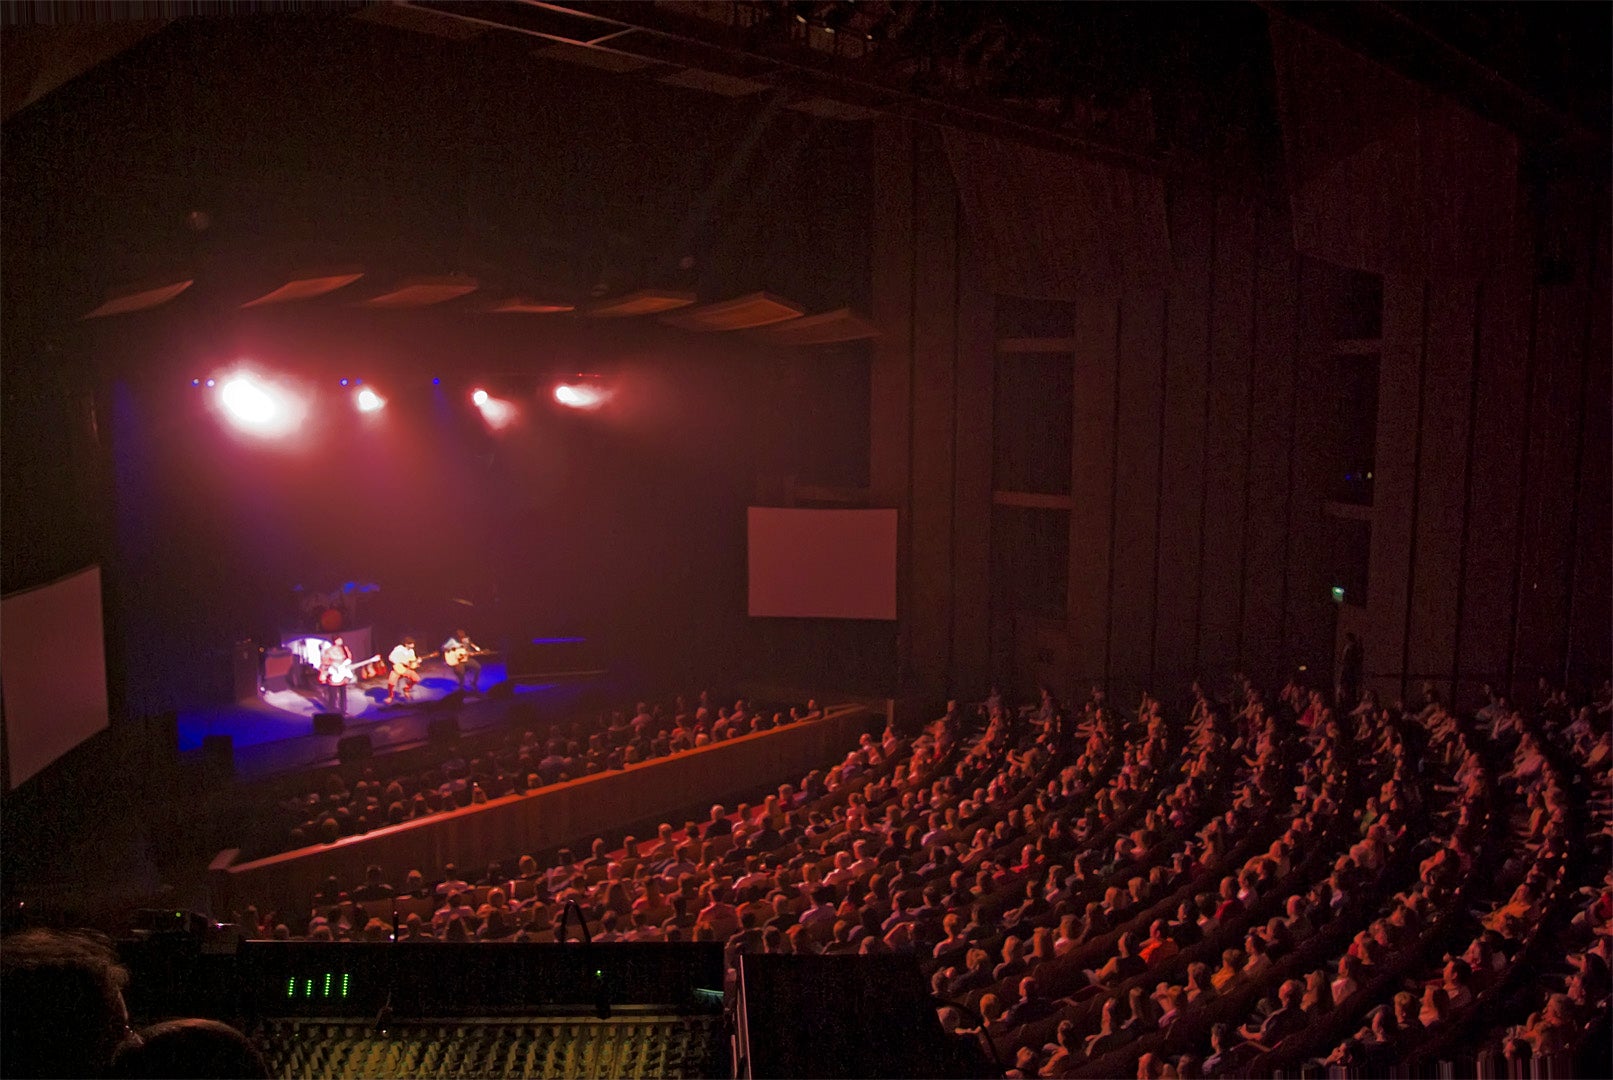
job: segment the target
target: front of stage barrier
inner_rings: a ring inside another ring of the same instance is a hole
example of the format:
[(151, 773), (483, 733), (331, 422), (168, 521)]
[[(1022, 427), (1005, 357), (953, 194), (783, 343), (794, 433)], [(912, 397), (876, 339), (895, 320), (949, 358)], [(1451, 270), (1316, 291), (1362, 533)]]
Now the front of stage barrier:
[(535, 853), (685, 810), (700, 803), (727, 802), (768, 782), (795, 783), (809, 771), (838, 763), (882, 718), (862, 705), (832, 708), (827, 716), (578, 779), (353, 836), (214, 870), (210, 882), (213, 913), (229, 912), (254, 903), (262, 910), (302, 913), (329, 875), (347, 879), (372, 862), (399, 881), (411, 868), (434, 874), (444, 863)]

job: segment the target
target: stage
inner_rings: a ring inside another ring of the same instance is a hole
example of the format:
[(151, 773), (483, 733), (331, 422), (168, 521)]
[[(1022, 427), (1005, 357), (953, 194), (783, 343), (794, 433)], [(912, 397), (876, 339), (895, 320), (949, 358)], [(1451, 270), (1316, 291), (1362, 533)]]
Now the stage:
[(384, 705), (387, 689), (385, 679), (349, 687), (348, 714), (340, 734), (315, 734), (312, 717), (325, 709), (316, 693), (289, 689), (261, 692), (256, 698), (178, 713), (178, 743), (182, 758), (203, 759), (208, 737), (226, 737), (231, 741), (237, 778), (250, 781), (282, 773), (337, 764), (337, 744), (343, 736), (367, 734), (376, 756), (426, 741), (432, 720), (456, 716), (460, 732), (470, 734), (504, 725), (511, 708), (519, 705), (537, 721), (557, 720), (572, 715), (585, 695), (608, 689), (605, 671), (565, 672), (546, 678), (508, 680), (503, 661), (484, 662), (479, 682), (482, 693), (459, 696), (457, 682), (441, 662), (428, 662), (411, 701)]

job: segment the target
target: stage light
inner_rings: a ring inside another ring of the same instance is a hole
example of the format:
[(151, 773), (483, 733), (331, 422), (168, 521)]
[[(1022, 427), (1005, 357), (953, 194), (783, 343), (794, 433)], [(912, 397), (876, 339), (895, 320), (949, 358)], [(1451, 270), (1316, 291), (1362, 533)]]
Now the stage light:
[(205, 385), (209, 388), (213, 388), (216, 384), (216, 380), (211, 378), (206, 380)]
[(507, 400), (492, 397), (483, 389), (477, 389), (473, 395), (473, 400), (489, 427), (496, 431), (506, 428), (517, 419), (518, 411), (513, 403)]
[(220, 387), (219, 400), (225, 413), (237, 427), (254, 434), (271, 437), (289, 433), (297, 427), (305, 410), (299, 400), (284, 391), (249, 374), (241, 373), (226, 378)]
[(574, 408), (585, 408), (598, 404), (600, 400), (600, 394), (596, 389), (589, 387), (580, 387), (567, 384), (561, 384), (554, 389), (554, 398), (561, 404)]
[(356, 406), (360, 412), (367, 413), (377, 412), (385, 406), (385, 400), (369, 388), (361, 388), (354, 396)]
[(201, 384), (201, 380), (197, 378), (193, 378), (191, 381), (191, 385), (194, 387), (199, 387)]
[(221, 399), (226, 407), (235, 418), (250, 425), (258, 426), (273, 422), (279, 416), (279, 403), (252, 379), (243, 376), (234, 378), (225, 384), (221, 393)]
[(440, 386), (441, 382), (440, 377), (434, 377), (431, 383), (435, 386)]
[(562, 405), (575, 409), (588, 410), (597, 409), (609, 399), (610, 393), (595, 375), (579, 374), (573, 378), (557, 384), (553, 391), (554, 400)]
[(340, 381), (340, 386), (346, 387), (350, 385), (350, 380), (344, 377)]

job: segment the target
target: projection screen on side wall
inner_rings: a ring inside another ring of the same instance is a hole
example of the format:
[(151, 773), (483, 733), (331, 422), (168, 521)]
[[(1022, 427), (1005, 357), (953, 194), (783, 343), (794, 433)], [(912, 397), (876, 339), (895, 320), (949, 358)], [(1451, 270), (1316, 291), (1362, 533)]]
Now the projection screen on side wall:
[(893, 620), (897, 618), (897, 512), (893, 509), (847, 510), (792, 509), (749, 507), (748, 516), (749, 614), (754, 617), (776, 617)]
[(109, 721), (104, 648), (100, 568), (94, 566), (55, 582), (0, 599), (0, 675), (10, 783), (15, 788), (91, 736), (107, 727)]

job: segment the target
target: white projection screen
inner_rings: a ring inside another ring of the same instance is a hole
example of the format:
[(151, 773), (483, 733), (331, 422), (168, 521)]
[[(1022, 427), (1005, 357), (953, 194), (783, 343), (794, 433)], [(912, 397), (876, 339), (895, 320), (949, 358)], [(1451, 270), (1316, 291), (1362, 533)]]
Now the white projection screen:
[(749, 507), (748, 516), (749, 616), (759, 617), (831, 618), (873, 620), (897, 619), (897, 511), (893, 509), (832, 510)]
[(93, 566), (61, 580), (0, 599), (0, 675), (11, 786), (16, 787), (91, 736), (109, 726), (103, 629), (100, 567)]

